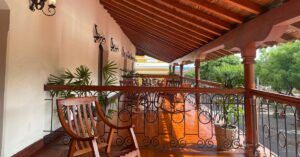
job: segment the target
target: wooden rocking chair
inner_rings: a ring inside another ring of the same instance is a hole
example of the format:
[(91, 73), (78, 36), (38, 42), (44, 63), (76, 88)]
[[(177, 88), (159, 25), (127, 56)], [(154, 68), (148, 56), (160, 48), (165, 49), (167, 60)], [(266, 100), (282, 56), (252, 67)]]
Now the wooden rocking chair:
[[(88, 153), (92, 152), (94, 157), (100, 157), (99, 149), (104, 148), (107, 155), (109, 155), (111, 150), (112, 140), (115, 130), (126, 129), (129, 131), (131, 137), (133, 142), (134, 148), (131, 152), (121, 155), (123, 157), (140, 157), (140, 153), (136, 137), (134, 133), (133, 126), (126, 126), (120, 127), (116, 126), (108, 121), (105, 116), (99, 104), (97, 97), (85, 97), (81, 98), (73, 98), (61, 99), (57, 100), (57, 105), (58, 115), (61, 123), (67, 134), (71, 137), (71, 141), (68, 153), (68, 157), (79, 156)], [(100, 142), (99, 137), (99, 130), (97, 130), (97, 119), (103, 121), (105, 125), (110, 126), (110, 132), (108, 136), (107, 143)]]

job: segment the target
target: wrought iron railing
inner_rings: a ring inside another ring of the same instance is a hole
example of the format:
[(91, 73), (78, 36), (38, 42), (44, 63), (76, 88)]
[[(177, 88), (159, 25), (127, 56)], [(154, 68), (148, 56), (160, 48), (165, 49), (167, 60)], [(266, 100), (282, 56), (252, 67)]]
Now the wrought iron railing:
[[(221, 88), (224, 86), (221, 84), (216, 82), (204, 80), (199, 80), (198, 79), (199, 83), (198, 87), (205, 88)], [(196, 80), (193, 78), (183, 77), (182, 79), (183, 83), (191, 83), (193, 88), (194, 87), (196, 86)]]
[(289, 157), (300, 156), (300, 123), (299, 119), (300, 113), (300, 98), (293, 97), (289, 96), (256, 90), (251, 91), (255, 97), (253, 103), (257, 106), (257, 110), (258, 136), (259, 150), (263, 155), (268, 156), (280, 156)]
[[(133, 80), (137, 81), (137, 85), (138, 84), (141, 86), (168, 86), (168, 82), (176, 82), (176, 80), (179, 84), (183, 83), (186, 83), (191, 84), (191, 87), (195, 87), (196, 83), (196, 81), (194, 78), (184, 77), (181, 78), (180, 76), (176, 75), (154, 75), (141, 74), (133, 76), (128, 80)], [(223, 85), (219, 83), (211, 81), (203, 80), (199, 80), (198, 79), (199, 83), (198, 87), (205, 88), (223, 88)]]
[[(232, 105), (236, 108), (244, 109), (244, 89), (227, 89), (205, 88), (157, 87), (120, 86), (50, 86), (46, 85), (44, 90), (51, 91), (71, 91), (75, 94), (84, 95), (100, 95), (100, 103), (105, 104), (103, 110), (113, 123), (119, 126), (130, 124), (135, 125), (135, 130), (140, 146), (165, 147), (174, 147), (178, 148), (187, 147), (201, 149), (216, 149), (216, 145), (221, 143), (216, 140), (215, 126), (220, 123), (225, 116), (225, 109), (228, 105)], [(230, 122), (237, 127), (233, 140), (223, 140), (225, 147), (236, 149), (245, 148), (245, 136), (244, 138), (245, 126), (244, 115), (238, 110), (237, 116), (231, 115)], [(114, 133), (118, 134), (114, 140), (115, 145), (124, 146), (132, 142), (127, 134), (118, 130)], [(103, 123), (99, 122), (99, 127), (102, 133), (103, 141), (109, 130)], [(195, 102), (195, 94), (200, 95), (200, 105)], [(108, 98), (114, 95), (116, 97), (107, 102), (104, 97)], [(226, 139), (227, 134), (223, 137)]]

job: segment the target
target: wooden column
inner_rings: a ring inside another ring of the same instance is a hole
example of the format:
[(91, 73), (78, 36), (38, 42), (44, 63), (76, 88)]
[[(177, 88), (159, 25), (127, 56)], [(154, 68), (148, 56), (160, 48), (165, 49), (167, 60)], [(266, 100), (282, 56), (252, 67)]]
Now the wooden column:
[(244, 81), (246, 93), (245, 94), (245, 109), (246, 139), (246, 150), (247, 156), (255, 156), (255, 151), (257, 139), (256, 136), (256, 117), (257, 113), (256, 112), (256, 108), (253, 103), (254, 96), (250, 93), (250, 90), (255, 88), (255, 83), (254, 68), (256, 52), (256, 47), (255, 43), (252, 43), (247, 45), (247, 47), (243, 50), (242, 54), (244, 67)]
[[(195, 62), (195, 88), (199, 88), (200, 84), (200, 59), (196, 59)], [(198, 109), (200, 105), (200, 95), (201, 94), (197, 93), (195, 95), (196, 109)]]
[(180, 82), (183, 83), (183, 70), (184, 64), (180, 64)]

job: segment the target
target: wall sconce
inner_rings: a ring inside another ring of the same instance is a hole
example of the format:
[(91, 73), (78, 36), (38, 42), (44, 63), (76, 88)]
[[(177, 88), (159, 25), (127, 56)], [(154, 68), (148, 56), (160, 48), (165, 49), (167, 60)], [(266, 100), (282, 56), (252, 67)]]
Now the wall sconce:
[(113, 43), (113, 38), (111, 38), (110, 47), (111, 47), (111, 51), (116, 52), (120, 51), (119, 50), (119, 49), (117, 45)]
[(45, 3), (46, 5), (47, 0), (29, 0), (29, 9), (34, 12), (36, 10), (40, 10), (44, 13), (43, 14), (47, 16), (51, 16), (55, 15), (56, 11), (56, 0), (49, 0), (48, 3), (48, 7), (47, 11), (44, 11)]
[(125, 57), (125, 51), (123, 46), (122, 49), (122, 57)]
[(93, 34), (94, 38), (94, 42), (96, 43), (100, 43), (100, 45), (105, 42), (105, 37), (104, 36), (99, 34), (97, 28), (98, 27), (95, 23), (93, 32), (94, 36)]
[(130, 53), (128, 52), (127, 51), (126, 56), (129, 60), (130, 58)]

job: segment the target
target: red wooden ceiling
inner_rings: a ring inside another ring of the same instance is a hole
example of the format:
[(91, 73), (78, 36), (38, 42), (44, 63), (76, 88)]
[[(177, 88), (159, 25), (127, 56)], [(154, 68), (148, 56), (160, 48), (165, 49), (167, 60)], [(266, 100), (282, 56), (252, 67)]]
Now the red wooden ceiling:
[[(138, 51), (166, 62), (170, 62), (185, 55), (217, 38), (227, 32), (260, 14), (273, 3), (273, 0), (99, 0), (104, 7), (116, 21), (125, 33), (137, 48)], [(231, 52), (221, 50), (209, 55), (208, 58), (216, 58), (220, 56), (231, 54)]]

